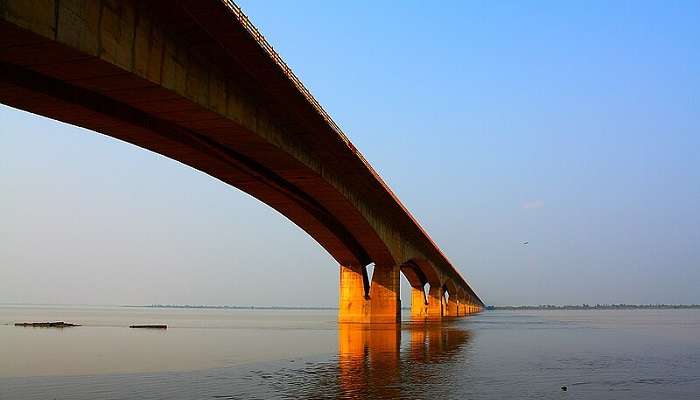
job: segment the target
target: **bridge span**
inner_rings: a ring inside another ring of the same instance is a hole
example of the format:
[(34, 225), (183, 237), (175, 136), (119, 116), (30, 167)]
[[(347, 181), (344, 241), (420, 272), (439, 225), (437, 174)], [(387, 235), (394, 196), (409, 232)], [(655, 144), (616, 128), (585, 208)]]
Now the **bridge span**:
[[(340, 264), (339, 313), (340, 322), (375, 322), (394, 323), (400, 320), (399, 274), (403, 273), (412, 286), (411, 314), (417, 319), (437, 319), (479, 312), (485, 306), (469, 284), (269, 44), (234, 3), (223, 0), (136, 1), (132, 0), (0, 0), (0, 103), (85, 128), (140, 146), (198, 169), (253, 196), (278, 211), (313, 237)], [(370, 279), (366, 268), (373, 264), (373, 273)]]

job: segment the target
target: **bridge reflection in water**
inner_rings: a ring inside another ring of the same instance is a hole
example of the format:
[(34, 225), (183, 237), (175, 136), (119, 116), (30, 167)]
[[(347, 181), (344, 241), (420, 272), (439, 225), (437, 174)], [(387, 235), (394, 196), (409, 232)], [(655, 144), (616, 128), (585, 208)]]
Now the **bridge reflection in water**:
[(361, 324), (340, 324), (338, 330), (338, 356), (325, 362), (310, 363), (301, 370), (289, 370), (281, 372), (277, 378), (277, 391), (291, 398), (337, 398), (358, 399), (373, 398), (382, 399), (405, 398), (422, 398), (454, 394), (455, 373), (466, 378), (468, 365), (468, 346), (473, 333), (462, 324), (442, 321), (438, 323), (404, 324), (401, 328), (394, 325), (381, 326)]

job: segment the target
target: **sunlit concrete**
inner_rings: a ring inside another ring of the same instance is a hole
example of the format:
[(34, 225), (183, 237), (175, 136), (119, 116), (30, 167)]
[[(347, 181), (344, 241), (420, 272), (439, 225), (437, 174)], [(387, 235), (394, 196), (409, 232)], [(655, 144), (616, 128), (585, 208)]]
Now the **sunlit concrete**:
[(441, 286), (432, 286), (432, 284), (428, 293), (428, 309), (427, 318), (435, 320), (442, 318), (443, 314), (443, 302), (444, 298), (443, 291)]
[(366, 267), (356, 266), (340, 266), (339, 300), (339, 322), (344, 323), (400, 323), (400, 300), (399, 296), (400, 286), (400, 271), (397, 266), (389, 265), (375, 265), (371, 280), (368, 285)]
[(411, 318), (415, 320), (416, 319), (424, 319), (428, 318), (428, 302), (427, 297), (425, 291), (423, 287), (411, 287)]

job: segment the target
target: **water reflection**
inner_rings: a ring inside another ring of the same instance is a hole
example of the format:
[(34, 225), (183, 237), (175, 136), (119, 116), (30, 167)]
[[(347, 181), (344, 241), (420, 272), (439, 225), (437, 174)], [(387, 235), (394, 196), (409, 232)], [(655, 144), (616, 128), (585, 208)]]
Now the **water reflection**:
[(400, 390), (400, 345), (401, 331), (397, 326), (370, 328), (363, 326), (342, 324), (339, 329), (338, 379), (341, 393), (350, 398), (370, 397), (379, 398), (391, 398), (398, 397)]
[[(410, 324), (402, 328), (394, 327), (370, 327), (354, 324), (340, 325), (338, 332), (338, 357), (332, 360), (309, 365), (302, 371), (286, 371), (277, 392), (287, 397), (360, 399), (365, 398), (392, 399), (397, 398), (419, 398), (427, 395), (426, 388), (437, 388), (446, 384), (460, 368), (464, 368), (464, 356), (463, 351), (471, 336), (470, 331), (450, 323), (436, 324)], [(312, 378), (298, 381), (303, 376)]]
[(458, 328), (453, 325), (446, 324), (440, 325), (415, 325), (410, 328), (411, 340), (410, 339), (411, 350), (408, 354), (415, 362), (443, 362), (451, 357), (453, 353), (459, 352), (463, 345), (469, 341), (471, 335), (470, 331)]
[[(55, 341), (43, 342), (40, 335), (53, 335), (58, 332), (46, 330), (27, 330), (0, 325), (0, 366), (32, 362), (38, 358), (14, 357), (41, 352), (45, 364), (64, 366), (48, 349), (67, 346), (72, 354), (65, 363), (75, 363), (80, 351), (79, 339), (86, 343), (97, 338), (108, 348), (123, 352), (131, 346), (145, 354), (132, 362), (139, 366), (146, 357), (158, 358), (165, 353), (152, 351), (157, 344), (168, 339), (170, 344), (161, 348), (177, 354), (186, 353), (209, 346), (220, 349), (219, 358), (238, 361), (245, 354), (268, 354), (275, 346), (288, 349), (289, 357), (195, 371), (55, 376), (0, 377), (0, 400), (58, 399), (87, 400), (107, 398), (155, 400), (164, 399), (345, 399), (366, 398), (447, 399), (547, 399), (576, 398), (654, 400), (666, 398), (697, 400), (700, 386), (700, 344), (697, 333), (700, 328), (700, 317), (696, 310), (687, 311), (543, 312), (493, 312), (436, 325), (405, 324), (401, 329), (367, 329), (357, 325), (336, 328), (332, 325), (315, 323), (300, 329), (297, 322), (280, 322), (289, 313), (283, 312), (260, 319), (278, 325), (240, 329), (211, 329), (175, 328), (151, 341), (139, 336), (128, 341), (121, 340), (108, 326), (64, 331)], [(130, 337), (138, 332), (113, 328)], [(109, 363), (112, 353), (96, 354)], [(247, 351), (230, 352), (224, 345), (230, 342), (235, 349)], [(202, 359), (213, 359), (213, 353), (203, 353)], [(565, 385), (570, 389), (565, 394), (560, 388)], [(11, 353), (22, 346), (26, 351)], [(286, 317), (298, 321), (300, 316)], [(249, 325), (252, 320), (239, 319)]]

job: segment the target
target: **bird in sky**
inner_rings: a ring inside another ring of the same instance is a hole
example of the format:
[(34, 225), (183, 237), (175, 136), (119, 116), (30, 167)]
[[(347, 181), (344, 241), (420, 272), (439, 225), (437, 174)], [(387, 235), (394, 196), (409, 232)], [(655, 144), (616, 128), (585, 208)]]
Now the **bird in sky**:
[(521, 244), (526, 245), (530, 244), (529, 243), (529, 241), (525, 241)]

